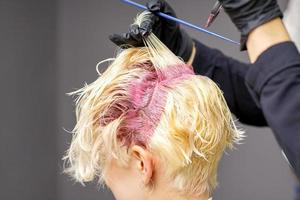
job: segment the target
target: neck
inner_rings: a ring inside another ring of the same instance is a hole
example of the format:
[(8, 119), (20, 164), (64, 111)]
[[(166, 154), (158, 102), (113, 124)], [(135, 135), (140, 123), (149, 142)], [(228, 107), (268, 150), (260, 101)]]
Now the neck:
[(200, 194), (189, 192), (188, 194), (183, 192), (176, 189), (170, 184), (171, 180), (169, 178), (165, 178), (164, 173), (163, 175), (163, 170), (157, 170), (156, 175), (154, 179), (155, 183), (153, 187), (150, 191), (146, 196), (145, 200), (164, 200), (168, 199), (175, 200), (209, 200), (210, 198), (210, 193), (207, 191)]
[(149, 199), (154, 200), (152, 199), (159, 200), (171, 199), (174, 200), (209, 200), (209, 196), (208, 192), (206, 192), (200, 195), (196, 195), (183, 194), (177, 191), (172, 191), (163, 190), (159, 191), (158, 193), (158, 191), (151, 193), (151, 194), (148, 199), (151, 200)]

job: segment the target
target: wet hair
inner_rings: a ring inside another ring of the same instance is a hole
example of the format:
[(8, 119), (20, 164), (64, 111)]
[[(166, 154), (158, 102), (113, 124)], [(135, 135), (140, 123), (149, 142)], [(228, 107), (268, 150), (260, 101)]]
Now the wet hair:
[[(222, 93), (216, 84), (207, 77), (195, 75), (192, 68), (171, 52), (153, 33), (144, 39), (146, 47), (130, 48), (123, 50), (108, 67), (104, 73), (100, 75), (96, 81), (70, 94), (77, 95), (76, 101), (76, 115), (77, 123), (73, 130), (73, 136), (71, 144), (63, 159), (65, 160), (65, 171), (78, 181), (82, 183), (92, 181), (97, 177), (102, 182), (104, 170), (110, 159), (114, 158), (122, 165), (126, 166), (130, 158), (128, 151), (132, 145), (139, 145), (153, 153), (165, 167), (166, 176), (170, 178), (170, 183), (180, 191), (197, 193), (210, 192), (214, 189), (217, 183), (217, 170), (218, 164), (226, 148), (232, 148), (234, 143), (238, 143), (243, 133), (236, 127)], [(138, 16), (136, 23), (139, 24), (142, 18), (147, 17), (147, 12)]]

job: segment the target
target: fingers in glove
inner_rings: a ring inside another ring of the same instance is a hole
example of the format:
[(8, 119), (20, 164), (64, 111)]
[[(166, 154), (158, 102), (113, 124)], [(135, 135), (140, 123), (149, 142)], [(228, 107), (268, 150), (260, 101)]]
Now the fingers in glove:
[[(154, 13), (158, 12), (162, 12), (166, 14), (171, 16), (176, 17), (176, 13), (175, 12), (172, 8), (166, 1), (162, 0), (149, 0), (146, 5), (146, 6), (150, 11)], [(177, 24), (176, 22), (162, 18), (161, 17), (161, 21), (168, 26), (176, 26)]]
[(120, 47), (125, 45), (129, 43), (128, 42), (124, 37), (124, 34), (121, 35), (117, 34), (112, 34), (114, 35), (110, 35), (109, 38), (110, 40), (118, 46), (120, 46)]
[(109, 38), (111, 41), (122, 48), (128, 48), (129, 46), (140, 47), (138, 46), (143, 46), (143, 42), (141, 33), (141, 29), (137, 26), (139, 25), (132, 25), (131, 27), (130, 25), (129, 31), (126, 33), (121, 34), (123, 35), (116, 34), (110, 35)]
[(164, 10), (164, 5), (162, 1), (160, 0), (150, 0), (146, 3), (146, 7), (152, 12), (163, 12)]
[[(151, 15), (147, 18), (147, 20), (141, 22), (139, 29), (142, 36), (144, 37), (148, 35), (153, 31), (154, 27), (158, 26), (159, 21), (159, 17), (153, 14), (149, 14)], [(155, 32), (154, 34), (156, 34)]]
[(134, 24), (130, 26), (129, 33), (129, 38), (133, 41), (131, 42), (137, 43), (137, 44), (142, 42), (142, 37), (139, 26), (135, 24)]

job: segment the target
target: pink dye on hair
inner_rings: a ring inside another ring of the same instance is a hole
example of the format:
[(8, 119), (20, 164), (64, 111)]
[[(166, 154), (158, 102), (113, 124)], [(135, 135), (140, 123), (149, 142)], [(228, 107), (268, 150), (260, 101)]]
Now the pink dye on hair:
[(166, 88), (174, 87), (177, 83), (185, 79), (191, 75), (194, 75), (194, 73), (190, 66), (183, 64), (180, 65), (170, 66), (158, 71), (150, 71), (145, 74), (138, 79), (134, 80), (129, 88), (129, 92), (131, 97), (131, 106), (127, 111), (124, 125), (120, 130), (118, 137), (123, 141), (126, 146), (128, 146), (133, 143), (135, 144), (146, 145), (148, 140), (152, 136), (156, 126), (159, 122), (165, 106), (166, 100), (167, 92)]

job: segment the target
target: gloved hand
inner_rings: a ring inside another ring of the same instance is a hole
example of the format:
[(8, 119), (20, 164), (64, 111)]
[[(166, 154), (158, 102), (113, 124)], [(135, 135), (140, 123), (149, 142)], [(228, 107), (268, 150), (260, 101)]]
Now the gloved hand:
[(188, 61), (192, 52), (193, 45), (193, 41), (185, 31), (181, 29), (178, 23), (165, 19), (155, 15), (156, 12), (162, 12), (172, 16), (177, 17), (174, 11), (166, 1), (162, 0), (150, 0), (146, 5), (149, 10), (153, 13), (149, 19), (142, 22), (140, 26), (136, 25), (131, 25), (128, 32), (121, 35), (115, 34), (109, 36), (109, 39), (117, 45), (121, 47), (125, 47), (129, 45), (137, 47), (144, 46), (142, 39), (142, 37), (146, 37), (150, 32), (153, 32), (173, 53), (178, 56), (184, 59), (184, 61)]
[(236, 26), (241, 33), (241, 50), (246, 50), (246, 43), (249, 33), (257, 27), (273, 19), (278, 17), (282, 17), (282, 13), (278, 5), (276, 0), (219, 0), (223, 7), (230, 17), (232, 21)]

